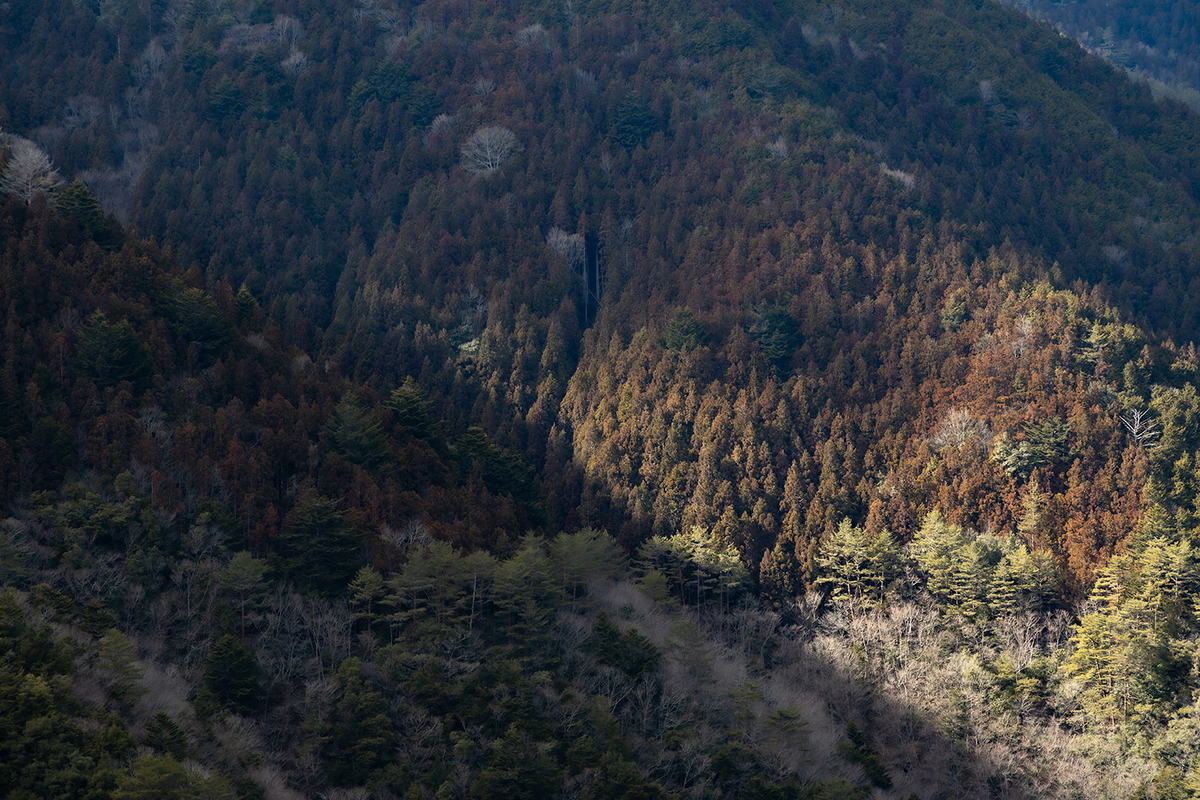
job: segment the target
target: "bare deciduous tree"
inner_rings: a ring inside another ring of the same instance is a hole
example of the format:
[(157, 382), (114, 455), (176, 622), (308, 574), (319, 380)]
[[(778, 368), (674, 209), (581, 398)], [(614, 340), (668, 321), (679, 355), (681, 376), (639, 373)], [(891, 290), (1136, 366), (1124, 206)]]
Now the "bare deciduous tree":
[(971, 446), (975, 448), (985, 449), (991, 437), (989, 429), (985, 421), (976, 418), (966, 409), (954, 406), (947, 413), (943, 421), (930, 439), (931, 444), (936, 448)]
[(531, 43), (546, 32), (544, 28), (540, 23), (535, 23), (521, 29), (515, 34), (514, 38), (518, 45), (525, 45)]
[(998, 101), (998, 97), (991, 80), (981, 80), (979, 83), (979, 91), (980, 97), (985, 105), (992, 105)]
[(304, 28), (298, 19), (289, 15), (282, 15), (275, 18), (273, 24), (274, 32), (280, 45), (294, 49), (304, 35)]
[(406, 552), (411, 548), (427, 547), (433, 540), (432, 533), (426, 524), (419, 517), (412, 517), (397, 529), (385, 524), (381, 529), (380, 536), (384, 541), (392, 545), (401, 551)]
[(159, 40), (153, 40), (146, 48), (136, 66), (136, 76), (139, 83), (143, 85), (160, 82), (167, 62), (167, 55)]
[(548, 246), (557, 254), (563, 257), (575, 271), (583, 271), (586, 259), (586, 250), (583, 237), (579, 234), (570, 234), (559, 228), (555, 227), (548, 232), (546, 237)]
[(1011, 347), (1014, 354), (1020, 356), (1024, 354), (1029, 345), (1029, 341), (1032, 336), (1033, 330), (1033, 321), (1029, 315), (1024, 315), (1015, 321), (1013, 329), (1013, 339), (1011, 343)]
[(434, 118), (427, 133), (423, 139), (424, 144), (428, 146), (433, 143), (443, 140), (446, 135), (452, 130), (454, 123), (454, 116), (452, 115), (443, 113)]
[(407, 27), (405, 16), (399, 9), (393, 8), (386, 8), (384, 9), (378, 9), (376, 13), (376, 23), (378, 27), (388, 33), (396, 34), (400, 34), (404, 33)]
[(1155, 446), (1154, 441), (1161, 433), (1150, 420), (1148, 412), (1138, 409), (1133, 409), (1129, 414), (1120, 416), (1120, 420), (1138, 445), (1149, 450)]
[(520, 146), (516, 136), (509, 129), (499, 126), (489, 126), (478, 129), (462, 147), (462, 162), (465, 169), (476, 174), (488, 174), (499, 168)]
[(45, 152), (31, 141), (18, 137), (9, 136), (4, 143), (8, 145), (8, 158), (0, 175), (0, 191), (18, 196), (28, 205), (40, 192), (52, 199), (61, 180)]
[(63, 122), (65, 127), (70, 130), (85, 126), (97, 121), (102, 117), (104, 110), (103, 105), (98, 98), (90, 95), (78, 95), (69, 99), (66, 104)]
[(307, 70), (309, 65), (308, 57), (298, 49), (293, 48), (287, 57), (281, 63), (282, 68), (288, 73), (292, 75), (297, 75), (301, 74)]
[(584, 93), (591, 94), (596, 92), (597, 88), (597, 80), (594, 72), (585, 70), (577, 66), (574, 71), (574, 83), (577, 90)]
[(908, 189), (912, 189), (915, 185), (915, 176), (910, 172), (898, 169), (889, 168), (886, 164), (881, 164), (881, 171), (886, 175), (897, 180)]

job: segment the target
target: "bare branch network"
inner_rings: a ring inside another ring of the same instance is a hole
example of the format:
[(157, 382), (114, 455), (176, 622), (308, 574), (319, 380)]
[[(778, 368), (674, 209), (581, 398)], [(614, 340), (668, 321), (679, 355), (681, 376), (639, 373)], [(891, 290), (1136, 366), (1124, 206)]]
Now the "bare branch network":
[(1143, 448), (1152, 449), (1155, 445), (1154, 440), (1161, 434), (1149, 418), (1149, 414), (1139, 409), (1133, 409), (1128, 416), (1121, 415), (1120, 420), (1136, 443)]
[(564, 258), (575, 271), (582, 272), (586, 261), (586, 252), (584, 238), (579, 234), (570, 234), (559, 228), (555, 227), (549, 231), (546, 238), (548, 245), (553, 252)]
[(499, 126), (489, 126), (478, 129), (463, 146), (461, 150), (463, 168), (475, 174), (488, 174), (499, 168), (520, 146), (516, 136), (509, 129)]
[(8, 147), (8, 159), (0, 173), (0, 191), (20, 197), (28, 205), (39, 192), (52, 199), (61, 180), (45, 152), (34, 143), (26, 139), (14, 136), (8, 136), (0, 143)]

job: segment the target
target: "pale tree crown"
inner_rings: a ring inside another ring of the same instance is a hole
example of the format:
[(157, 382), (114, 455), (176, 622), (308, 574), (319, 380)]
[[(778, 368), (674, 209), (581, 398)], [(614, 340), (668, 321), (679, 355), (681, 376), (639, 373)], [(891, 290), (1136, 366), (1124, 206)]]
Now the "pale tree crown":
[(53, 167), (47, 154), (34, 143), (24, 138), (13, 136), (4, 136), (0, 141), (0, 147), (7, 151), (3, 167), (0, 171), (0, 191), (18, 196), (28, 205), (39, 192), (44, 194), (51, 200), (62, 181), (57, 172)]

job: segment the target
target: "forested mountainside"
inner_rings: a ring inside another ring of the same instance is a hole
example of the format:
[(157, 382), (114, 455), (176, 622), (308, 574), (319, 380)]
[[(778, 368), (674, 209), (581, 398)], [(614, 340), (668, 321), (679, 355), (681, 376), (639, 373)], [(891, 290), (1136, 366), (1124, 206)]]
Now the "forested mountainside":
[(1195, 107), (1200, 105), (1200, 34), (1196, 23), (1200, 16), (1200, 8), (1187, 1), (1164, 3), (1124, 3), (1100, 2), (1054, 3), (1037, 0), (1015, 0), (1012, 4), (1034, 17), (1044, 19), (1078, 40), (1085, 48), (1129, 70), (1140, 79), (1149, 81), (1157, 92), (1177, 97)]
[(1196, 727), (1200, 409), (1196, 348), (1200, 203), (1200, 116), (1150, 92), (1048, 28), (994, 3), (572, 3), (44, 2), (0, 6), (0, 219), (2, 536), (0, 782), (13, 796), (521, 797), (1192, 797), (1200, 793)]

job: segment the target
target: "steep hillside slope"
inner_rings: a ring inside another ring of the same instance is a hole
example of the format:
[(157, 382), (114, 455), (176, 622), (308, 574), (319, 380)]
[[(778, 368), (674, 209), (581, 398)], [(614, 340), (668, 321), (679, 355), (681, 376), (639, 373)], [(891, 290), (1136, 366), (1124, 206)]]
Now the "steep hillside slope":
[(1090, 52), (1101, 56), (1130, 71), (1141, 80), (1148, 81), (1156, 92), (1174, 96), (1200, 110), (1200, 41), (1195, 23), (1200, 10), (1188, 0), (1166, 3), (1130, 3), (1090, 2), (1066, 4), (1042, 2), (1038, 0), (1019, 0), (1011, 4), (1034, 17), (1045, 20), (1074, 38)]
[[(16, 410), (0, 430), (0, 479), (11, 510), (5, 582), (65, 592), (60, 625), (78, 626), (90, 600), (208, 691), (193, 709), (242, 711), (304, 792), (368, 784), (379, 791), (502, 797), (516, 760), (556, 787), (624, 780), (664, 791), (735, 795), (777, 755), (767, 721), (792, 701), (764, 694), (784, 668), (752, 629), (838, 688), (828, 708), (806, 712), (827, 738), (819, 769), (776, 764), (761, 797), (894, 786), (952, 792), (954, 774), (975, 794), (1010, 780), (1013, 794), (1114, 792), (1195, 780), (1189, 711), (1196, 686), (1197, 466), (1200, 450), (1196, 300), (1200, 300), (1200, 117), (1133, 84), (1050, 29), (991, 2), (568, 3), (40, 2), (6, 4), (0, 24), (0, 122), (4, 128), (2, 401)], [(586, 580), (566, 577), (571, 552), (532, 536), (594, 528), (609, 532), (634, 562), (629, 572), (604, 536), (586, 562), (618, 582), (591, 591), (627, 601), (576, 607)], [(740, 654), (694, 685), (720, 685), (722, 702), (674, 713), (662, 686), (718, 637)], [(1018, 743), (1034, 729), (1070, 752), (1117, 765), (1081, 788)], [(241, 696), (208, 670), (216, 652), (241, 663), (240, 646), (271, 673)], [(336, 726), (341, 700), (387, 718), (372, 746)], [(434, 742), (395, 771), (380, 753), (422, 731)], [(596, 752), (557, 750), (580, 714), (587, 716)], [(306, 616), (308, 651), (282, 652), (288, 620)], [(671, 653), (654, 677), (628, 660)], [(380, 711), (379, 693), (404, 686), (404, 705)], [(28, 191), (12, 179), (19, 164), (34, 167)], [(1117, 731), (1157, 743), (1122, 750)], [(56, 185), (37, 148), (73, 183)], [(905, 764), (905, 729), (924, 747)]]

